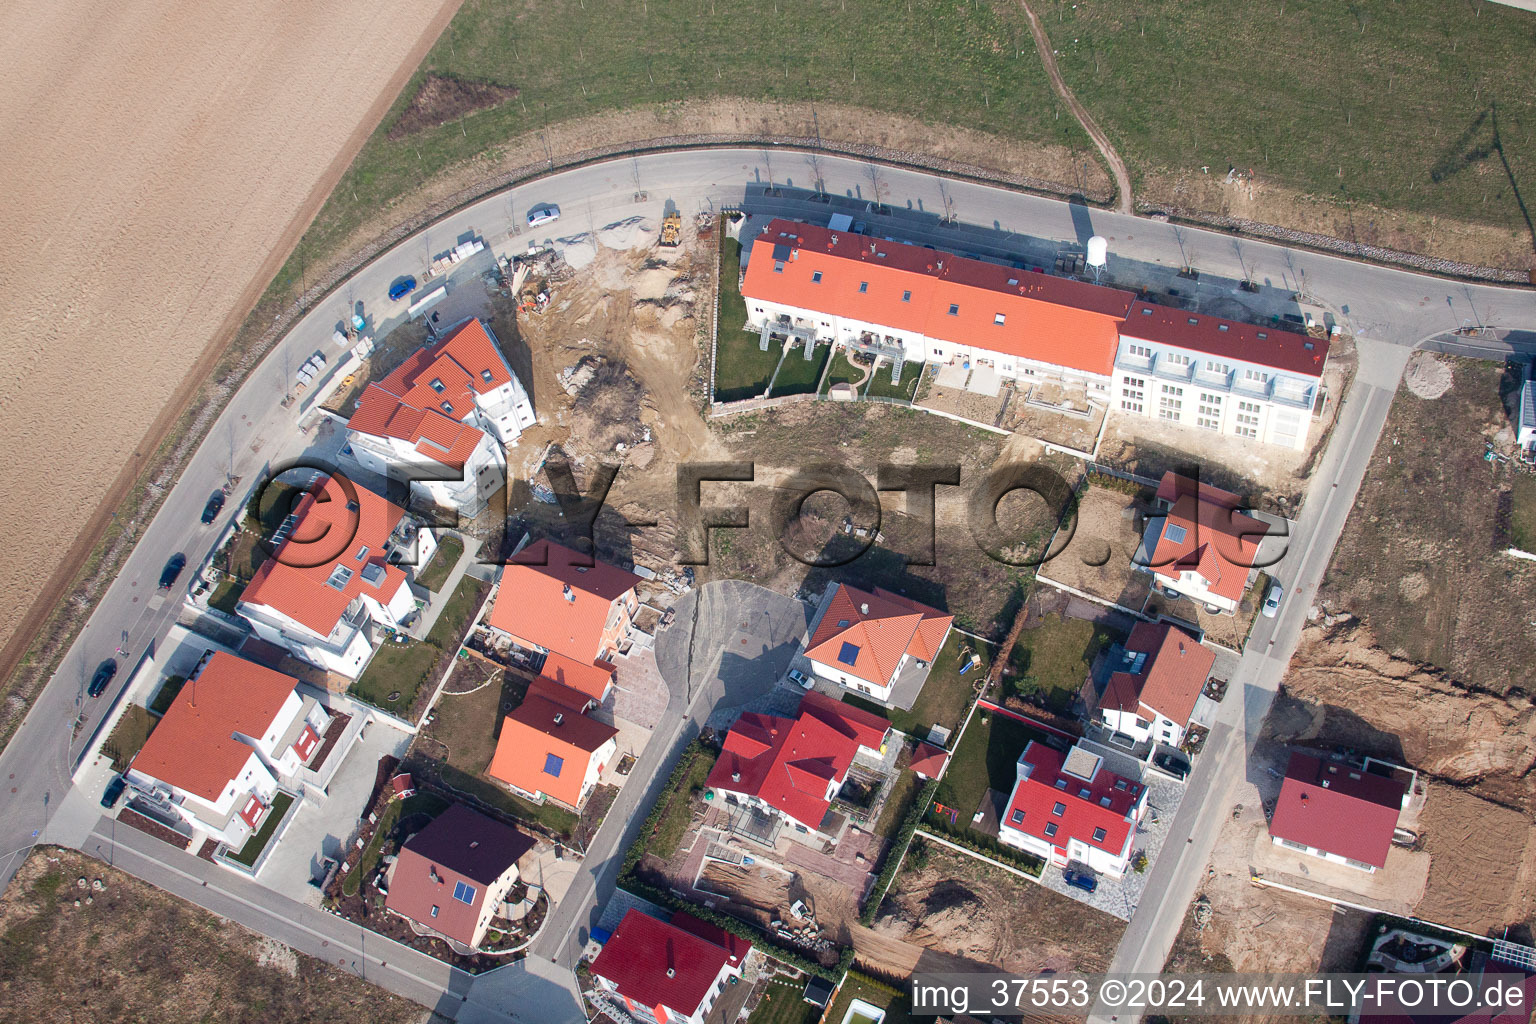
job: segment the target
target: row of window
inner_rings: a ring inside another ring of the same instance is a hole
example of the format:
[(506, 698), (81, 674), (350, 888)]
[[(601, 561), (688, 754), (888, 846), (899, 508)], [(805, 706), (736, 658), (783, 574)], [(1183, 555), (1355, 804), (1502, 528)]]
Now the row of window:
[[(1095, 827), (1092, 836), (1092, 841), (1096, 843), (1102, 843), (1107, 835), (1107, 831), (1102, 827)], [(1046, 837), (1054, 838), (1058, 830), (1058, 824), (1054, 822), (1049, 822), (1044, 826), (1043, 831)], [(1016, 825), (1022, 824), (1026, 813), (1021, 809), (1015, 809), (1011, 815), (1011, 822)], [(1065, 810), (1065, 804), (1057, 803), (1053, 809), (1053, 814), (1059, 817), (1063, 815)]]

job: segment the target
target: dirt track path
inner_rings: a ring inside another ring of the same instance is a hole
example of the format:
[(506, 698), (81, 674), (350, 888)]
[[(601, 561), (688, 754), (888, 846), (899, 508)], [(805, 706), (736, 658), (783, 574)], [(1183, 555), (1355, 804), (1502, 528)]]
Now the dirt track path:
[(1055, 61), (1052, 47), (1040, 21), (1026, 0), (1018, 0), (1027, 17), (1036, 46), (1053, 87), (1091, 138), (1111, 168), (1116, 187), (1118, 212), (1129, 214), (1134, 213), (1131, 180), (1127, 167), (1105, 134), (1066, 84)]

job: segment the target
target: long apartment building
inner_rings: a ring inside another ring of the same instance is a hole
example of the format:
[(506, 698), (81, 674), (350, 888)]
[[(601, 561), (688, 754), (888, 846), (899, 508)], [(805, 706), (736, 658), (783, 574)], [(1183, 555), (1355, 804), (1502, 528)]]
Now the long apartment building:
[(773, 334), (814, 347), (817, 343), (887, 358), (894, 376), (905, 362), (964, 363), (1019, 381), (1056, 381), (1085, 388), (1089, 398), (1117, 412), (1299, 449), (1304, 447), (1327, 356), (1328, 341), (1273, 328), (1261, 328), (1140, 301), (1128, 291), (996, 264), (913, 245), (776, 218), (751, 243), (742, 285), (750, 326), (767, 343)]

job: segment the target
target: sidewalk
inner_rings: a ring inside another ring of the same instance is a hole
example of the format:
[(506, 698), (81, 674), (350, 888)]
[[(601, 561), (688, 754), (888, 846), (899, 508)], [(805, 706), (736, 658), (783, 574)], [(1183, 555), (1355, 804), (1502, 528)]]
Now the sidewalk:
[(482, 541), (472, 537), (456, 534), (464, 544), (463, 553), (441, 587), (433, 594), (415, 626), (409, 631), (409, 635), (418, 640), (427, 637), (461, 581), (470, 568), (478, 564), (477, 557)]

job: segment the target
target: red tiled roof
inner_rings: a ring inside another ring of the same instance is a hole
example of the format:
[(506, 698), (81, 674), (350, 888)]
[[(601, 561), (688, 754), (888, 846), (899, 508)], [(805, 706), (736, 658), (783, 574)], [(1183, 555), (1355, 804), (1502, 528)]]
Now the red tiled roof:
[[(812, 660), (878, 685), (889, 685), (904, 652), (927, 663), (935, 659), (954, 617), (878, 587), (872, 593), (839, 584), (808, 644), (806, 654)], [(854, 658), (851, 663), (843, 659), (845, 655)]]
[(538, 696), (579, 712), (584, 712), (597, 702), (590, 694), (562, 684), (547, 676), (541, 675), (531, 682), (526, 692), (526, 696)]
[(705, 784), (713, 788), (756, 796), (809, 828), (818, 828), (831, 802), (825, 796), (829, 782), (843, 779), (859, 746), (878, 750), (891, 726), (886, 720), (812, 690), (802, 698), (796, 719), (745, 712), (726, 735), (722, 751)]
[(453, 469), (462, 469), (485, 435), (478, 429), (453, 418), (434, 407), (425, 410), (408, 405), (376, 384), (369, 384), (348, 423), (348, 428), (359, 433), (399, 439), (412, 444), (418, 453)]
[[(474, 943), (476, 927), (488, 888), (536, 844), (534, 839), (514, 828), (493, 820), (456, 803), (405, 842), (393, 870), (385, 905), (391, 910), (465, 944)], [(459, 881), (474, 887), (474, 898), (467, 904), (454, 896)]]
[(613, 983), (620, 995), (652, 1010), (661, 1005), (690, 1017), (696, 1012), (731, 957), (729, 950), (689, 929), (667, 924), (631, 907), (591, 965), (592, 973)]
[(912, 760), (909, 766), (911, 770), (928, 779), (936, 778), (947, 762), (949, 756), (944, 750), (926, 743), (919, 743), (914, 752)]
[[(584, 666), (601, 654), (600, 645), (613, 602), (639, 584), (639, 577), (546, 540), (538, 540), (520, 551), (504, 569), (497, 599), (487, 618), (488, 624), (523, 641), (567, 657)], [(583, 690), (579, 683), (553, 677)]]
[[(1127, 652), (1147, 654), (1140, 673), (1115, 672), (1106, 690), (1106, 705), (1122, 710), (1137, 711), (1140, 704), (1181, 725), (1186, 725), (1214, 664), (1215, 654), (1184, 631), (1166, 624), (1137, 623), (1124, 646)], [(1129, 693), (1131, 704), (1126, 706), (1124, 696)], [(1118, 703), (1109, 703), (1111, 692)]]
[(234, 737), (236, 733), (259, 739), (265, 735), (298, 683), (293, 678), (222, 652), (213, 652), (195, 677), (188, 680), (132, 762), (131, 769), (214, 803), (255, 752), (252, 746)]
[(1008, 354), (1103, 375), (1110, 373), (1118, 341), (1118, 328), (1135, 298), (1130, 292), (1024, 271), (903, 243), (887, 241), (787, 220), (774, 220), (753, 242), (743, 288), (746, 297), (877, 324), (956, 344)]
[(617, 735), (617, 730), (569, 707), (529, 691), (519, 706), (505, 717), (494, 755), (487, 771), (491, 777), (529, 793), (543, 793), (570, 806), (580, 804), (583, 784), (595, 753)]
[(420, 409), (441, 408), (441, 403), (447, 400), (453, 407), (453, 412), (446, 414), (462, 420), (474, 406), (475, 396), (486, 393), (509, 382), (511, 378), (504, 360), (480, 320), (471, 319), (455, 329), (438, 343), (420, 348), (379, 383), (384, 390), (400, 398), (405, 404)]
[(1379, 867), (1384, 866), (1406, 790), (1403, 782), (1296, 752), (1289, 759), (1281, 791), (1270, 819), (1271, 835)]
[(1121, 335), (1200, 352), (1222, 358), (1259, 364), (1305, 376), (1320, 377), (1329, 349), (1329, 341), (1273, 327), (1262, 327), (1139, 301), (1132, 307), (1121, 330)]
[[(1031, 740), (1021, 758), (1029, 768), (1029, 775), (1016, 783), (1001, 824), (1053, 844), (1064, 855), (1072, 838), (1118, 857), (1123, 852), (1134, 823), (1128, 818), (1141, 799), (1144, 787), (1139, 783), (1125, 779), (1100, 766), (1091, 779), (1086, 780), (1063, 770), (1064, 756), (1058, 750)], [(1046, 825), (1056, 824), (1055, 836), (1046, 835)], [(1096, 840), (1093, 833), (1101, 827), (1105, 838)], [(1056, 815), (1053, 810), (1058, 803), (1063, 805), (1063, 814)], [(1024, 811), (1022, 822), (1014, 820), (1015, 811)], [(1064, 788), (1058, 787), (1058, 780), (1065, 782)]]
[[(375, 493), (354, 485), (343, 486), (336, 478), (327, 477), (319, 493), (307, 493), (296, 510), (297, 523), (289, 537), (257, 571), (241, 597), (241, 603), (267, 606), (297, 621), (322, 636), (329, 636), (352, 601), (365, 593), (386, 605), (405, 581), (404, 570), (387, 562), (386, 547), (404, 512)], [(328, 582), (337, 566), (347, 569), (351, 576), (339, 589)], [(365, 568), (374, 574), (382, 574), (377, 585), (366, 578)]]
[(734, 967), (740, 967), (753, 944), (749, 941), (712, 923), (703, 920), (685, 911), (674, 911), (670, 922), (673, 926), (689, 932), (725, 949), (727, 954), (727, 963)]
[[(1238, 496), (1206, 484), (1199, 484), (1197, 501), (1195, 481), (1169, 471), (1162, 477), (1157, 498), (1173, 503), (1163, 521), (1151, 558), (1153, 572), (1176, 582), (1183, 571), (1196, 571), (1211, 592), (1234, 602), (1240, 599), (1246, 588), (1249, 572), (1254, 563), (1260, 539), (1269, 531), (1266, 523), (1236, 510), (1240, 500)], [(1168, 537), (1171, 526), (1184, 530), (1184, 537), (1177, 542)]]

